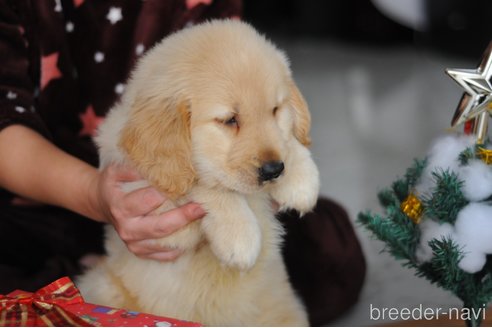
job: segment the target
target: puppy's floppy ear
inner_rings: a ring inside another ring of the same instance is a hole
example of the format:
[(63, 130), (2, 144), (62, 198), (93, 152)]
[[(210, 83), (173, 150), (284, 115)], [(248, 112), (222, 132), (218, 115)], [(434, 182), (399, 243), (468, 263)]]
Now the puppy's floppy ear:
[(290, 104), (294, 110), (294, 134), (298, 141), (307, 147), (311, 144), (311, 140), (309, 134), (311, 122), (311, 119), (307, 104), (299, 90), (293, 81), (291, 81), (289, 86), (290, 88), (290, 98), (289, 100)]
[(190, 114), (186, 101), (179, 102), (172, 99), (147, 99), (137, 98), (131, 110), (128, 121), (122, 130), (119, 145), (126, 153), (137, 169), (147, 180), (170, 198), (175, 199), (185, 194), (191, 187), (195, 179), (195, 174), (191, 160)]

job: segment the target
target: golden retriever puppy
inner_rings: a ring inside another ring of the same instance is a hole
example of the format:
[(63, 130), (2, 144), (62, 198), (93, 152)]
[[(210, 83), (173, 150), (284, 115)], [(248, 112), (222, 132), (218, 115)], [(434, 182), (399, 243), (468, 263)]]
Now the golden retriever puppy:
[(319, 187), (319, 174), (308, 150), (310, 121), (307, 105), (293, 81), (286, 57), (273, 45), (246, 23), (230, 20), (217, 20), (187, 28), (164, 39), (142, 58), (132, 76), (120, 103), (114, 107), (101, 127), (96, 141), (100, 147), (101, 165), (117, 162), (135, 166), (146, 181), (126, 186), (130, 190), (150, 183), (170, 198), (158, 211), (164, 211), (190, 201), (199, 202), (207, 212), (206, 216), (156, 243), (186, 251), (174, 262), (160, 262), (138, 258), (129, 252), (112, 227), (108, 227), (106, 241), (107, 255), (101, 263), (79, 278), (78, 284), (86, 301), (194, 321), (213, 326), (308, 325), (307, 317), (303, 306), (290, 285), (280, 252), (282, 228), (275, 218), (271, 202), (273, 198), (283, 208), (293, 208), (303, 212), (311, 210), (317, 199)]

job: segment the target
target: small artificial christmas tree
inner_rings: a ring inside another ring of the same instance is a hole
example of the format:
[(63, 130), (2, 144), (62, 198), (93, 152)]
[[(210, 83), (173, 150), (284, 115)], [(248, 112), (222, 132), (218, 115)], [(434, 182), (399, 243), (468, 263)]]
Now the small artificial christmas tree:
[[(444, 136), (435, 142), (426, 158), (417, 160), (406, 172), (404, 176), (378, 194), (380, 203), (385, 209), (384, 216), (367, 212), (359, 214), (358, 220), (386, 245), (385, 249), (397, 259), (402, 260), (404, 266), (414, 268), (418, 276), (423, 277), (454, 294), (463, 301), (463, 309), (471, 314), (483, 313), (492, 296), (492, 146), (487, 137), (488, 116), (492, 109), (492, 42), (487, 49), (477, 70), (447, 70), (448, 74), (466, 90), (452, 119), (452, 127), (464, 124), (464, 133)], [(484, 315), (465, 315), (468, 326), (479, 326)]]

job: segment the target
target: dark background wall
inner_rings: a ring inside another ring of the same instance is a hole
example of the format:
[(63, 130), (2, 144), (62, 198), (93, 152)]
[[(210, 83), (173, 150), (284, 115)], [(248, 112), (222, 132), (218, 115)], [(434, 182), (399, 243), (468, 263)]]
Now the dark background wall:
[(372, 44), (376, 46), (385, 46), (409, 42), (421, 47), (427, 47), (440, 51), (456, 55), (477, 58), (492, 38), (492, 0), (425, 0), (424, 7), (428, 24), (425, 31), (415, 31), (392, 20), (379, 11), (370, 0), (333, 0), (329, 1), (311, 0), (244, 0), (244, 19), (254, 24), (257, 28), (270, 34), (306, 37), (332, 38), (347, 42), (363, 42)]

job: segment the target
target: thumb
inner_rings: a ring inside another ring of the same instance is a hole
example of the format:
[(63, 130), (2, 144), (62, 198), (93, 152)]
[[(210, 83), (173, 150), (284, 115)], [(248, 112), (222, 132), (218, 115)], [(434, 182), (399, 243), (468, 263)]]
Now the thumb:
[(188, 203), (180, 207), (181, 211), (182, 210), (189, 222), (199, 219), (206, 215), (206, 212), (200, 204), (191, 202), (193, 203)]

